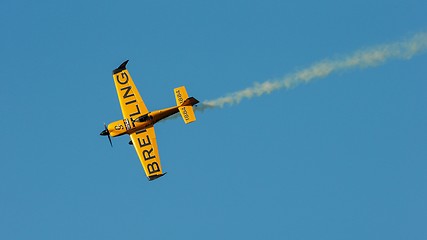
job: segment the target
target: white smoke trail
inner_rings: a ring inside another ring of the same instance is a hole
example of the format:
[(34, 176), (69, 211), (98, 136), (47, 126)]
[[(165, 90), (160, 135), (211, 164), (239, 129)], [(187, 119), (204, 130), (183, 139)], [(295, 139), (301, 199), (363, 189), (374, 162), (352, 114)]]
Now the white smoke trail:
[(325, 77), (335, 72), (354, 68), (373, 67), (383, 63), (388, 60), (395, 59), (410, 59), (417, 54), (427, 50), (427, 33), (417, 33), (408, 40), (387, 44), (380, 45), (375, 47), (364, 50), (360, 50), (348, 56), (334, 60), (330, 60), (326, 59), (314, 64), (309, 67), (288, 75), (280, 79), (267, 81), (260, 83), (256, 83), (251, 87), (241, 90), (213, 100), (206, 100), (195, 109), (202, 111), (209, 108), (221, 108), (225, 105), (230, 105), (237, 104), (243, 99), (248, 99), (265, 95), (277, 90), (293, 88), (302, 83), (307, 83), (315, 79)]

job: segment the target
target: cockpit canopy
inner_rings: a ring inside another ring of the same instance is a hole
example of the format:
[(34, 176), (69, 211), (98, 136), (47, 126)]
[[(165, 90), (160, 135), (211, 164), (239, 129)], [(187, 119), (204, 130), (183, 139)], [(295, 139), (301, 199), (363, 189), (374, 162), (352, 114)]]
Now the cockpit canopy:
[(150, 113), (148, 113), (143, 115), (142, 116), (137, 118), (138, 119), (133, 120), (136, 122), (145, 122), (150, 120), (154, 118), (148, 114)]

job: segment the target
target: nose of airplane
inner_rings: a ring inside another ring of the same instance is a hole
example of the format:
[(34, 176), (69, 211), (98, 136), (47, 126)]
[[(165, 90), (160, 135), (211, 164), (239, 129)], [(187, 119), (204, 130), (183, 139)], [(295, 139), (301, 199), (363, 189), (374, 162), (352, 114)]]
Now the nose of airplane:
[(105, 136), (108, 135), (108, 130), (107, 129), (103, 130), (100, 134), (101, 136)]

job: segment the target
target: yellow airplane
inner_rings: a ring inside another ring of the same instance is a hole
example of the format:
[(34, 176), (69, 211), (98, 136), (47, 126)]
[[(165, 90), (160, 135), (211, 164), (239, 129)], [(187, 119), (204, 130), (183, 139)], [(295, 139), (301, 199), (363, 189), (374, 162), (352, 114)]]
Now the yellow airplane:
[(189, 97), (184, 86), (179, 87), (174, 89), (177, 106), (149, 112), (142, 99), (126, 67), (128, 60), (120, 65), (117, 69), (113, 70), (113, 77), (123, 115), (123, 119), (108, 124), (108, 128), (104, 123), (104, 129), (99, 135), (107, 136), (112, 147), (111, 137), (116, 137), (126, 134), (130, 135), (131, 140), (129, 144), (133, 145), (137, 153), (146, 175), (150, 181), (158, 178), (164, 175), (160, 162), (157, 143), (154, 128), (154, 124), (165, 118), (179, 112), (186, 124), (190, 123), (196, 120), (193, 108), (199, 101), (193, 97)]

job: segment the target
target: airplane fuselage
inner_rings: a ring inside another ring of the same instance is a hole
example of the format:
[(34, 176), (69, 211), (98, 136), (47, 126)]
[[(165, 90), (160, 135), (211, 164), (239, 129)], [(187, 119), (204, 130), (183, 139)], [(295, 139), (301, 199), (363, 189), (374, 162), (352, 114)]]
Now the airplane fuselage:
[(115, 137), (120, 136), (126, 134), (131, 134), (138, 131), (148, 128), (152, 126), (159, 121), (179, 112), (179, 106), (174, 106), (176, 107), (172, 107), (154, 111), (148, 113), (135, 118), (125, 119), (118, 120), (109, 124), (107, 128), (111, 137)]

